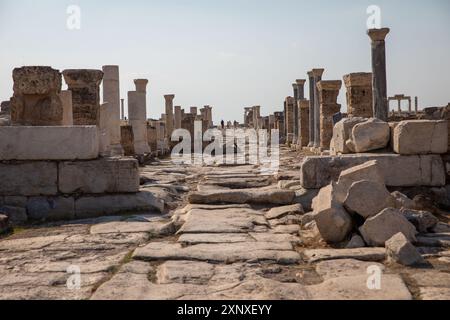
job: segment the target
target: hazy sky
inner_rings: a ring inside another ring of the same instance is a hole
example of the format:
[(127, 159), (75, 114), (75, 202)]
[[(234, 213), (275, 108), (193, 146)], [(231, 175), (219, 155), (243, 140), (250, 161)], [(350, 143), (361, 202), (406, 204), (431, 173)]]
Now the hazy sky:
[[(221, 119), (242, 121), (244, 106), (262, 105), (262, 116), (281, 109), (285, 97), (292, 94), (292, 82), (298, 78), (305, 78), (308, 70), (319, 67), (325, 68), (324, 79), (335, 80), (350, 72), (370, 71), (370, 41), (366, 34), (367, 6), (378, 5), (381, 9), (382, 25), (392, 28), (387, 40), (388, 95), (402, 93), (419, 97), (421, 107), (447, 104), (450, 100), (450, 0), (370, 0), (307, 0), (181, 0), (175, 1), (51, 0), (0, 0), (0, 101), (8, 100), (12, 93), (12, 68), (24, 65), (48, 65), (61, 71), (68, 68), (90, 68), (101, 69), (102, 65), (119, 64), (121, 73), (121, 95), (126, 99), (126, 92), (134, 89), (133, 78), (148, 78), (148, 117), (159, 117), (164, 109), (164, 94), (176, 93), (175, 104), (182, 107), (212, 105), (215, 122)], [(78, 5), (81, 10), (81, 30), (69, 30), (66, 26), (68, 5)], [(346, 109), (345, 92), (343, 87), (338, 99)]]

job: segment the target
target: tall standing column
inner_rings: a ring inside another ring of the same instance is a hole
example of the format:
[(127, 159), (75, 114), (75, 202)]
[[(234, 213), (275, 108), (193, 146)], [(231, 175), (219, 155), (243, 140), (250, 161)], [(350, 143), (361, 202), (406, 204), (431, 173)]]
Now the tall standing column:
[(309, 142), (309, 123), (310, 125), (309, 118), (309, 101), (307, 100), (302, 100), (299, 102), (300, 116), (300, 129), (299, 146), (303, 147), (307, 147)]
[(390, 30), (389, 28), (384, 28), (380, 29), (372, 29), (368, 30), (368, 34), (371, 39), (372, 55), (372, 69), (373, 79), (372, 83), (373, 93), (373, 111), (374, 117), (384, 121), (388, 121), (388, 112), (387, 89), (386, 64), (385, 39)]
[(337, 99), (342, 85), (342, 81), (338, 80), (334, 81), (322, 81), (318, 82), (317, 86), (319, 94), (320, 110), (320, 147), (324, 149), (329, 149), (331, 140), (333, 135), (333, 115), (340, 112), (341, 105), (337, 103)]
[(297, 99), (295, 105), (297, 108), (296, 115), (297, 135), (297, 144), (301, 146), (301, 137), (302, 133), (301, 122), (301, 115), (300, 102), (304, 100), (305, 99), (304, 92), (304, 85), (306, 81), (305, 79), (297, 79), (296, 81), (298, 94)]
[(115, 65), (110, 66), (103, 66), (102, 70), (104, 74), (103, 81), (103, 101), (108, 103), (107, 123), (109, 135), (109, 147), (112, 155), (123, 155), (124, 151), (120, 141), (121, 141), (120, 120), (120, 96), (119, 73), (119, 67)]
[(408, 111), (410, 115), (412, 111), (412, 104), (411, 97), (407, 97), (408, 103)]
[(124, 99), (121, 99), (121, 120), (125, 120), (125, 112)]
[(295, 99), (292, 97), (287, 97), (285, 102), (286, 104), (286, 123), (285, 125), (287, 134), (286, 137), (286, 144), (289, 145), (293, 142), (294, 134), (294, 105)]
[(418, 111), (418, 98), (416, 95), (415, 100), (415, 112), (417, 115)]
[(293, 121), (294, 119), (293, 128), (293, 136), (292, 143), (295, 144), (297, 143), (298, 131), (298, 99), (299, 101), (298, 94), (298, 87), (297, 83), (292, 83), (294, 97), (293, 116)]
[(318, 82), (322, 80), (322, 76), (324, 71), (324, 69), (313, 69), (312, 71), (314, 79), (314, 145), (312, 145), (316, 148), (320, 148), (320, 110), (319, 91), (317, 87)]
[(194, 117), (197, 116), (198, 111), (197, 107), (193, 106), (194, 107), (190, 107), (190, 114), (194, 115)]
[(145, 79), (138, 79), (134, 81), (136, 87), (136, 91), (132, 91), (128, 92), (128, 108), (129, 122), (131, 125), (133, 130), (134, 144), (134, 150), (136, 154), (144, 154), (150, 152), (150, 148), (148, 143), (147, 132), (147, 125), (146, 102), (146, 87), (149, 81)]
[(179, 129), (181, 128), (182, 116), (181, 106), (175, 106), (175, 110), (174, 119), (175, 119), (174, 121), (175, 129)]
[(168, 140), (170, 145), (170, 142), (174, 124), (173, 109), (173, 101), (175, 97), (176, 96), (172, 94), (170, 95), (166, 95), (164, 96), (165, 100), (165, 104), (166, 124), (165, 128), (166, 130), (166, 137)]
[(314, 87), (315, 89), (314, 79), (312, 71), (310, 71), (309, 73), (308, 71), (309, 85), (309, 98), (310, 96), (309, 105), (309, 140), (308, 147), (313, 147), (314, 143)]

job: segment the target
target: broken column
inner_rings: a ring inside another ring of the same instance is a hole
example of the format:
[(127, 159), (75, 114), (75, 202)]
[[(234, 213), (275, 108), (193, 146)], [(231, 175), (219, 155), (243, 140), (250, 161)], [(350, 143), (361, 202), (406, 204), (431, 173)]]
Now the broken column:
[(372, 69), (373, 109), (373, 116), (383, 121), (388, 121), (388, 108), (387, 91), (386, 66), (385, 39), (390, 30), (389, 28), (384, 28), (380, 29), (372, 29), (368, 30), (368, 34), (371, 39), (372, 55)]
[(372, 104), (373, 106), (372, 83), (372, 73), (350, 73), (352, 74), (345, 75), (343, 79), (347, 90), (346, 96), (347, 100), (348, 117), (360, 117), (369, 118), (373, 117), (373, 111)]
[(309, 118), (309, 112), (310, 102), (307, 100), (302, 100), (299, 102), (300, 122), (300, 129), (299, 133), (300, 135), (299, 140), (298, 142), (299, 146), (304, 147), (308, 146), (309, 140), (309, 123), (310, 125)]
[(171, 94), (173, 95), (166, 95), (164, 96), (165, 100), (165, 105), (166, 123), (166, 127), (165, 125), (166, 131), (166, 137), (170, 143), (171, 137), (174, 125), (173, 108), (173, 101), (175, 97), (175, 95)]
[(119, 73), (119, 67), (115, 65), (102, 67), (104, 75), (103, 80), (103, 101), (108, 103), (107, 123), (109, 135), (109, 146), (111, 155), (123, 155), (124, 151), (122, 146), (120, 143), (121, 138), (120, 125), (120, 96)]
[(13, 74), (14, 86), (13, 85), (14, 94), (11, 100), (11, 119), (12, 125), (40, 126), (44, 125), (57, 126), (63, 124), (63, 105), (59, 95), (61, 91), (61, 75), (59, 71), (48, 67), (35, 66), (18, 68), (13, 70)]
[(77, 69), (73, 69), (69, 70), (64, 70), (63, 73), (64, 79), (72, 93), (73, 121), (74, 125), (99, 125), (100, 107), (100, 84), (103, 78), (103, 72), (99, 70)]
[(174, 123), (175, 129), (179, 129), (181, 128), (182, 116), (181, 106), (175, 106), (174, 119)]
[(320, 147), (320, 111), (319, 92), (317, 86), (318, 83), (322, 80), (322, 76), (324, 71), (324, 69), (313, 69), (312, 72), (314, 80), (314, 145), (312, 145), (316, 148)]
[(331, 140), (333, 136), (333, 115), (340, 112), (341, 105), (337, 103), (337, 98), (339, 94), (339, 91), (342, 85), (342, 81), (337, 80), (335, 81), (318, 81), (317, 88), (319, 93), (320, 113), (320, 147), (324, 149), (329, 149)]
[(147, 125), (146, 102), (146, 87), (148, 83), (148, 79), (135, 79), (134, 82), (136, 87), (136, 91), (132, 91), (128, 92), (128, 108), (129, 122), (133, 129), (133, 133), (134, 149), (135, 154), (141, 155), (150, 152), (147, 135)]

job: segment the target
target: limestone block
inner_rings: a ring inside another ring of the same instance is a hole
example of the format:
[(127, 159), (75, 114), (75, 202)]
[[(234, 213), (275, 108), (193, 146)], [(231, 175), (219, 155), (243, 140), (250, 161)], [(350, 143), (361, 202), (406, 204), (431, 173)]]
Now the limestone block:
[(337, 181), (341, 172), (354, 166), (360, 165), (368, 161), (377, 160), (381, 172), (385, 180), (386, 186), (397, 187), (428, 186), (438, 186), (440, 187), (445, 185), (445, 172), (442, 159), (439, 155), (403, 156), (396, 154), (359, 154), (355, 155), (329, 156), (317, 156), (307, 157), (303, 160), (300, 171), (300, 178), (302, 186), (307, 189), (316, 189), (321, 188), (327, 185), (332, 181)]
[(395, 207), (396, 201), (383, 184), (373, 181), (363, 180), (353, 183), (348, 192), (348, 194), (344, 202), (344, 206), (349, 212), (356, 213), (366, 219), (376, 215), (384, 209), (390, 207)]
[(129, 158), (105, 158), (103, 159), (88, 161), (64, 162), (59, 163), (59, 191), (65, 194), (82, 193), (92, 194), (107, 193), (127, 193), (138, 192), (139, 188), (139, 173), (137, 160)]
[(75, 217), (78, 219), (96, 217), (104, 215), (108, 215), (132, 213), (155, 210), (162, 212), (164, 209), (164, 201), (155, 197), (151, 192), (146, 191), (142, 191), (137, 193), (131, 194), (101, 195), (97, 196), (87, 196), (79, 198), (75, 200)]
[(328, 242), (335, 243), (343, 241), (352, 229), (352, 220), (349, 214), (345, 210), (343, 206), (335, 199), (334, 188), (332, 184), (320, 190), (318, 196), (313, 200), (313, 204), (312, 206), (314, 211), (316, 224), (323, 239)]
[(366, 121), (367, 119), (359, 117), (355, 117), (351, 118), (345, 118), (340, 121), (334, 126), (333, 131), (333, 138), (332, 138), (334, 146), (334, 150), (335, 154), (347, 154), (351, 152), (346, 145), (347, 140), (349, 140), (354, 126), (358, 124)]
[(448, 144), (448, 128), (447, 121), (419, 120), (410, 120), (406, 121), (402, 121), (394, 128), (393, 143), (394, 152), (404, 155), (423, 154), (443, 154), (447, 152)]
[[(385, 180), (383, 175), (376, 160), (372, 160), (365, 163), (361, 165), (355, 166), (341, 172), (336, 188), (336, 197), (339, 202), (343, 203), (347, 196), (349, 190), (353, 183), (363, 180), (373, 181), (374, 182), (383, 185), (385, 184)], [(382, 210), (379, 210), (377, 213)]]
[(44, 162), (36, 161), (34, 162), (6, 163), (0, 163), (0, 195), (12, 195), (14, 196), (19, 195), (23, 196), (52, 195), (57, 194), (57, 164), (53, 162)]
[(380, 149), (385, 148), (389, 144), (390, 138), (390, 129), (388, 123), (374, 118), (370, 118), (365, 122), (356, 124), (353, 128), (351, 136), (346, 145), (350, 150), (357, 153), (361, 153)]
[(410, 266), (422, 263), (425, 261), (419, 252), (408, 240), (402, 232), (396, 234), (385, 243), (389, 260), (394, 261), (407, 266)]
[(63, 118), (62, 125), (65, 126), (72, 126), (73, 124), (73, 117), (72, 96), (72, 92), (69, 90), (64, 90), (59, 93), (59, 96), (61, 100), (63, 108)]
[(365, 241), (368, 245), (376, 247), (378, 246), (383, 247), (386, 241), (399, 232), (403, 233), (408, 240), (412, 242), (416, 241), (416, 237), (417, 230), (397, 209), (391, 208), (387, 208), (377, 215), (366, 220), (362, 227), (359, 229)]
[(77, 160), (94, 159), (98, 157), (99, 153), (99, 146), (97, 128), (94, 126), (69, 126), (65, 127), (61, 126), (34, 127), (28, 126), (13, 126), (11, 127), (0, 127), (0, 160)]
[(65, 220), (69, 220), (73, 219), (75, 215), (74, 204), (74, 197), (30, 197), (26, 205), (28, 216), (30, 220), (41, 221), (50, 221)]
[(33, 126), (62, 125), (63, 121), (63, 105), (59, 95), (61, 88), (62, 81), (60, 72), (50, 67), (36, 66), (17, 68), (13, 70), (14, 94), (11, 100), (11, 118), (13, 125), (29, 125)]

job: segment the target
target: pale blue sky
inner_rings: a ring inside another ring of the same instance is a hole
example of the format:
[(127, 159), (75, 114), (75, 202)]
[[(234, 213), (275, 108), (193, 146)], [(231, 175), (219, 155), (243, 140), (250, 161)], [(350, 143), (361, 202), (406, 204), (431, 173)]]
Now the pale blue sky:
[[(148, 78), (148, 117), (159, 117), (164, 109), (163, 94), (176, 93), (175, 104), (182, 107), (212, 105), (215, 122), (221, 119), (242, 121), (244, 106), (261, 105), (263, 116), (282, 109), (282, 101), (288, 95), (292, 95), (291, 83), (298, 78), (305, 78), (307, 71), (315, 67), (325, 67), (324, 79), (335, 80), (350, 72), (370, 71), (370, 42), (366, 34), (367, 6), (376, 4), (381, 8), (382, 25), (392, 28), (387, 40), (388, 95), (400, 93), (419, 97), (421, 106), (442, 105), (450, 103), (450, 0), (370, 0), (308, 0), (239, 0), (118, 1), (56, 0), (0, 0), (0, 101), (7, 100), (12, 94), (11, 72), (14, 67), (25, 65), (48, 65), (61, 70), (68, 68), (99, 68), (107, 64), (119, 64), (121, 69), (121, 95), (126, 98), (126, 91), (135, 89), (132, 80), (136, 78)], [(66, 28), (67, 5), (78, 4), (81, 9), (81, 31), (71, 31)], [(341, 89), (339, 100), (345, 108), (345, 90)]]

